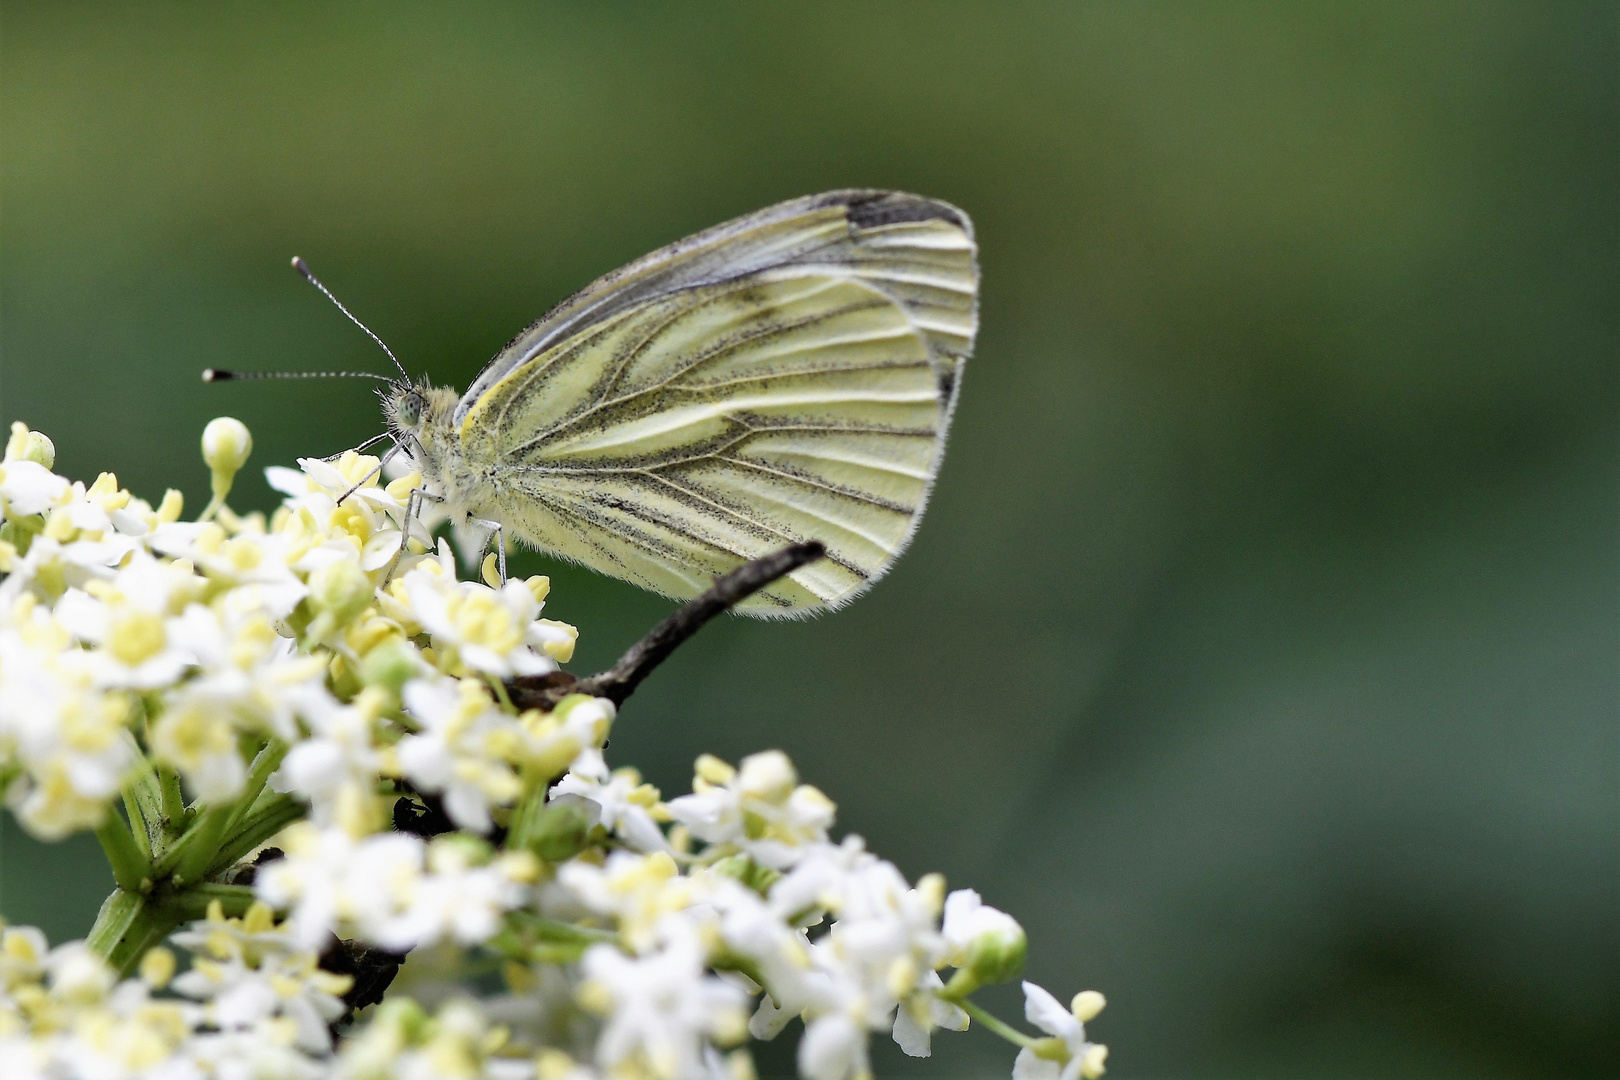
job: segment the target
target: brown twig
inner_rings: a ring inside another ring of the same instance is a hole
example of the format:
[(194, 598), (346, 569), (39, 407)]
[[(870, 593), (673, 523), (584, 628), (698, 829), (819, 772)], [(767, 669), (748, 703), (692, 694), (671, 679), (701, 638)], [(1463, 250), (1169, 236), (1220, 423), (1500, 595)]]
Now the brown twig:
[(788, 574), (823, 557), (826, 549), (820, 542), (810, 541), (791, 545), (751, 561), (721, 577), (708, 590), (682, 606), (633, 645), (611, 668), (581, 679), (564, 672), (517, 678), (506, 685), (516, 707), (550, 709), (570, 694), (585, 694), (607, 698), (619, 706), (640, 684), (648, 674), (711, 619)]

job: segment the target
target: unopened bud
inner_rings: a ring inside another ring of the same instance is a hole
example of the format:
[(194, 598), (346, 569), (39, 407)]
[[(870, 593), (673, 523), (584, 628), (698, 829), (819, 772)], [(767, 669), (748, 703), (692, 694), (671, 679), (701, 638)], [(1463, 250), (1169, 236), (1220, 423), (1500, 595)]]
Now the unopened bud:
[(946, 987), (946, 996), (958, 999), (967, 996), (981, 986), (1010, 981), (1022, 972), (1027, 953), (1027, 938), (1022, 928), (1012, 918), (1003, 916), (969, 942), (963, 951), (961, 964)]
[(1022, 972), (1027, 954), (1027, 938), (1021, 926), (1014, 925), (1009, 928), (986, 933), (977, 938), (968, 951), (969, 963), (982, 982), (988, 984), (1000, 983), (1012, 980)]
[(230, 489), (235, 475), (247, 461), (252, 449), (251, 435), (243, 423), (233, 418), (221, 417), (211, 421), (206, 425), (202, 438), (203, 457), (212, 474), (212, 488), (215, 499), (223, 499)]
[(55, 457), (54, 443), (42, 433), (29, 430), (21, 421), (12, 422), (10, 436), (7, 443), (4, 456), (7, 461), (20, 460), (31, 461), (48, 469), (53, 468)]
[(760, 798), (772, 803), (783, 803), (792, 793), (798, 779), (796, 771), (787, 755), (776, 749), (748, 756), (741, 761), (739, 787), (743, 793)]
[(353, 560), (341, 559), (313, 572), (309, 578), (309, 601), (316, 614), (308, 632), (312, 640), (323, 641), (358, 615), (371, 603), (374, 593), (372, 582)]
[(426, 1036), (431, 1024), (431, 1019), (422, 1007), (410, 998), (397, 996), (380, 1003), (373, 1019), (374, 1024), (398, 1030), (408, 1045), (419, 1042)]
[(559, 798), (547, 804), (534, 800), (525, 804), (512, 831), (512, 841), (547, 863), (561, 863), (575, 856), (586, 847), (589, 833), (594, 823), (584, 808), (571, 800)]
[(422, 666), (415, 651), (402, 638), (395, 636), (386, 639), (368, 651), (360, 664), (360, 679), (368, 686), (378, 686), (388, 689), (397, 699), (405, 682), (421, 672)]

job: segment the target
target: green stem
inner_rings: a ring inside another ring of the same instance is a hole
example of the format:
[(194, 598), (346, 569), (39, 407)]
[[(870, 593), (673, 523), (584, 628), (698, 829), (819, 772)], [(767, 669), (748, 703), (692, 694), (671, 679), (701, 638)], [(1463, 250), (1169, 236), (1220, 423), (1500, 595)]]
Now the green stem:
[(217, 855), (208, 864), (208, 876), (217, 873), (233, 865), (248, 853), (290, 824), (303, 818), (307, 812), (305, 804), (291, 795), (282, 794), (263, 800), (235, 826), (220, 844)]
[(154, 901), (151, 897), (118, 889), (113, 892), (104, 903), (87, 940), (88, 945), (103, 956), (122, 978), (132, 972), (148, 949), (160, 943), (179, 924), (178, 914), (167, 906)]
[(227, 825), (227, 833), (235, 829), (253, 808), (253, 804), (264, 789), (271, 775), (276, 771), (288, 750), (287, 744), (272, 737), (260, 750), (253, 761), (235, 809)]
[(234, 806), (209, 807), (199, 815), (169, 854), (176, 857), (172, 865), (171, 875), (177, 888), (200, 881), (216, 855), (234, 810)]
[(185, 829), (187, 816), (178, 776), (172, 768), (163, 765), (158, 771), (166, 830), (169, 835), (177, 835)]
[(138, 892), (151, 886), (152, 866), (149, 857), (136, 840), (128, 823), (113, 809), (109, 808), (106, 818), (96, 830), (96, 835), (111, 866), (115, 880), (121, 889), (132, 892)]
[(219, 901), (226, 917), (239, 917), (244, 915), (255, 899), (254, 890), (249, 886), (243, 886), (204, 882), (166, 897), (164, 903), (165, 908), (177, 917), (177, 922), (189, 921), (206, 917), (208, 906), (215, 900)]
[(989, 1030), (1010, 1042), (1022, 1048), (1030, 1048), (1040, 1040), (1022, 1033), (994, 1016), (970, 1000), (963, 999), (953, 1002)]
[(218, 512), (225, 508), (225, 499), (228, 495), (232, 485), (227, 482), (222, 488), (216, 483), (211, 501), (207, 504), (196, 520), (199, 524), (211, 521)]
[(151, 762), (130, 731), (125, 730), (122, 734), (135, 763), (133, 774), (124, 790), (125, 808), (132, 825), (139, 825), (145, 833), (137, 832), (136, 837), (142, 841), (147, 851), (154, 856), (160, 853), (166, 839), (160, 782)]
[(133, 785), (123, 789), (122, 796), (123, 806), (130, 825), (131, 835), (142, 855), (149, 861), (151, 856), (151, 828), (145, 815), (143, 807)]
[(116, 888), (105, 900), (86, 940), (87, 946), (105, 958), (123, 937), (133, 922), (145, 907), (146, 897)]

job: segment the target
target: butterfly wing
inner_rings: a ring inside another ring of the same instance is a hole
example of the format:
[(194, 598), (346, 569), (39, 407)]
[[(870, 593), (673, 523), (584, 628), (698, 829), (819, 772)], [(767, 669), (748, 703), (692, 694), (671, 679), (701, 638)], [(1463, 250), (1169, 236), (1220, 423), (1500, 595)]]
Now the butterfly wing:
[(911, 537), (937, 471), (959, 381), (976, 329), (977, 270), (971, 225), (959, 209), (901, 192), (841, 191), (782, 203), (678, 242), (597, 281), (523, 332), (495, 358), (456, 407), (463, 454), (489, 476), (498, 495), (490, 512), (533, 545), (670, 596), (691, 597), (740, 563), (799, 539), (822, 540), (829, 556), (777, 582), (742, 606), (755, 615), (790, 614), (846, 603), (882, 574)]

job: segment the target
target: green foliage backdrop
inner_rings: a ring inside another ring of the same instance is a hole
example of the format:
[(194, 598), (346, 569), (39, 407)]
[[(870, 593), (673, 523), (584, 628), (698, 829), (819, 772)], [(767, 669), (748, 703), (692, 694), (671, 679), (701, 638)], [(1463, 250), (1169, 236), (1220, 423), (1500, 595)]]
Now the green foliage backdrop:
[[(0, 411), (56, 438), (60, 471), (88, 478), (107, 466), (151, 498), (179, 478), (195, 507), (206, 493), (196, 438), (212, 415), (243, 418), (258, 442), (238, 503), (270, 505), (255, 467), (342, 449), (379, 429), (375, 402), (362, 383), (202, 386), (200, 368), (380, 367), (382, 357), (285, 266), (297, 252), (415, 368), (460, 388), (513, 332), (591, 277), (692, 230), (788, 196), (846, 185), (899, 187), (953, 200), (975, 216), (984, 252), (983, 329), (940, 487), (916, 545), (888, 580), (848, 612), (798, 625), (728, 620), (687, 648), (632, 700), (613, 747), (682, 791), (695, 753), (782, 747), (841, 804), (841, 820), (914, 874), (936, 868), (1027, 922), (1038, 981), (1106, 989), (1112, 1006), (1096, 1026), (1117, 1076), (1599, 1076), (1617, 1071), (1616, 318), (1620, 110), (1612, 4), (443, 4), (29, 5), (5, 0), (0, 12)], [(38, 846), (7, 826), (0, 861), (0, 911), (65, 938), (86, 931), (104, 882), (94, 845)], [(669, 605), (529, 554), (517, 568), (554, 574), (552, 614), (582, 626), (579, 671), (606, 663)], [(1005, 1075), (1011, 1058), (994, 1039), (943, 1041), (932, 1075)]]

